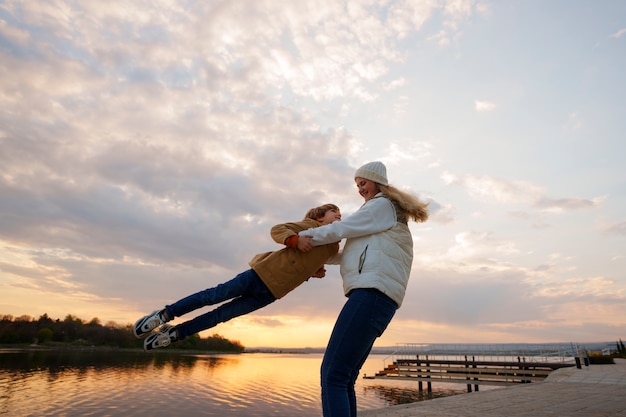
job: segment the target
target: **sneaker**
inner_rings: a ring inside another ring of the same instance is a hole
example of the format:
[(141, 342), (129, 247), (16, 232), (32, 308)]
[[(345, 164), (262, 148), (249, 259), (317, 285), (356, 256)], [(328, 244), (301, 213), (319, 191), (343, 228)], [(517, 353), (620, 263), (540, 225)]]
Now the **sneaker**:
[(161, 327), (157, 333), (152, 334), (144, 340), (144, 350), (147, 351), (159, 348), (163, 348), (169, 346), (173, 342), (178, 341), (178, 334), (175, 326), (168, 325), (166, 324)]
[(138, 338), (142, 338), (146, 336), (156, 328), (164, 324), (169, 321), (166, 317), (166, 310), (164, 309), (162, 310), (156, 310), (140, 319), (135, 323), (133, 327), (133, 331), (134, 335)]

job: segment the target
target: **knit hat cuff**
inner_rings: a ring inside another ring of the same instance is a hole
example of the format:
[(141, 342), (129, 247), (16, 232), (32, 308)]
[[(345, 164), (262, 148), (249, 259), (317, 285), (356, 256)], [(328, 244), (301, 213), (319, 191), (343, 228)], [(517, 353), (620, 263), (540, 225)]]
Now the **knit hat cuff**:
[(367, 179), (369, 180), (386, 186), (388, 183), (386, 172), (386, 167), (382, 162), (378, 161), (370, 162), (357, 169), (354, 176), (356, 178), (358, 177)]

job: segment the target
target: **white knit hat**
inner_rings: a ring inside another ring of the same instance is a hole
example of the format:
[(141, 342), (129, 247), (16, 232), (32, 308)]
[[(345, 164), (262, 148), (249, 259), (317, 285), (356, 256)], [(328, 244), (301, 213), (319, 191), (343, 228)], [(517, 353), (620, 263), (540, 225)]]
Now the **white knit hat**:
[(385, 165), (379, 161), (374, 161), (365, 164), (356, 170), (354, 177), (357, 178), (357, 177), (364, 178), (383, 185), (388, 185), (388, 183)]

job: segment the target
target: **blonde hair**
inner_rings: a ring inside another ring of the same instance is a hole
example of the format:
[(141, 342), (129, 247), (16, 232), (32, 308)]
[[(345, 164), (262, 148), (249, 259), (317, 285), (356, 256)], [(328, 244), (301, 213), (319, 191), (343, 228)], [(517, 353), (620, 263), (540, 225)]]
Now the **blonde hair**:
[(399, 210), (401, 215), (417, 222), (424, 222), (429, 218), (428, 208), (428, 204), (421, 201), (415, 196), (406, 192), (402, 191), (391, 185), (384, 185), (376, 183), (381, 193), (391, 200), (395, 207)]
[(317, 220), (320, 218), (325, 216), (326, 212), (330, 210), (334, 210), (338, 213), (340, 213), (339, 207), (330, 203), (328, 203), (321, 206), (309, 209), (305, 215), (304, 219), (310, 219)]

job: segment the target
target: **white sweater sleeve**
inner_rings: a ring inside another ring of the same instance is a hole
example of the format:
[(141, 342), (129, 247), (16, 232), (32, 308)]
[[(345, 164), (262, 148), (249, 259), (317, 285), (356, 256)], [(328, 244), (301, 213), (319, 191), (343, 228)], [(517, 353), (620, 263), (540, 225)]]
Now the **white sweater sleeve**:
[(316, 246), (340, 241), (345, 238), (354, 238), (372, 234), (387, 230), (394, 226), (396, 222), (395, 208), (387, 198), (374, 198), (365, 203), (362, 207), (353, 214), (340, 221), (336, 221), (330, 224), (314, 228), (299, 232), (299, 235), (305, 235), (312, 236), (314, 245)]

